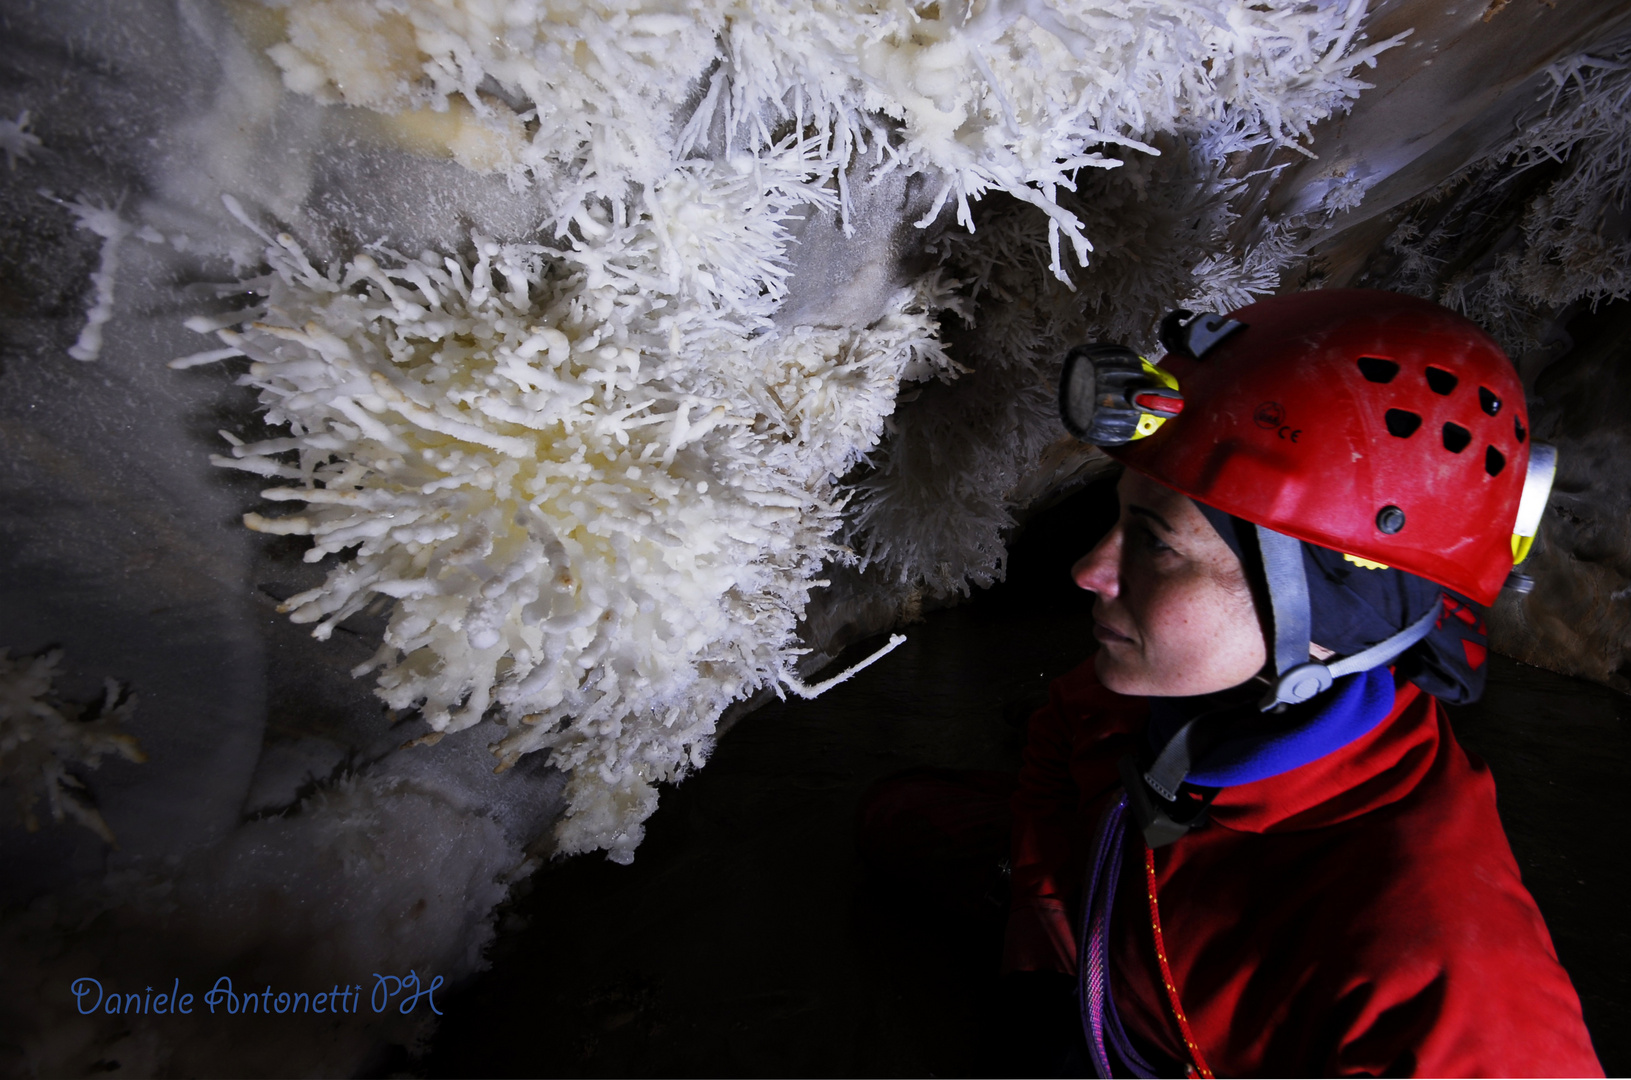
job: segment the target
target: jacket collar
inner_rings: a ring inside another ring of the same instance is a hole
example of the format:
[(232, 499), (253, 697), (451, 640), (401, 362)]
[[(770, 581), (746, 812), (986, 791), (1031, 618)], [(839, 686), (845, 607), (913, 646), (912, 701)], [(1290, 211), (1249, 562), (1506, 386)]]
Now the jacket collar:
[(1301, 831), (1340, 823), (1404, 798), (1422, 781), (1438, 754), (1441, 737), (1438, 701), (1410, 682), (1396, 678), (1394, 706), (1388, 715), (1366, 734), (1339, 749), (1286, 772), (1265, 779), (1224, 788), (1211, 805), (1210, 818), (1216, 824), (1235, 831), (1259, 833)]

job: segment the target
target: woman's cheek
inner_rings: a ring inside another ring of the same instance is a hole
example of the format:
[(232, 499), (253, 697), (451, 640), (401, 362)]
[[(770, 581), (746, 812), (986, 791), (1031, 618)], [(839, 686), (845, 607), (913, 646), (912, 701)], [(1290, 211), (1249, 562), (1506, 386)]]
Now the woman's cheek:
[(1192, 670), (1204, 687), (1193, 692), (1199, 693), (1212, 692), (1241, 684), (1258, 673), (1266, 659), (1261, 627), (1248, 594), (1243, 595), (1220, 587), (1208, 592), (1206, 604), (1195, 611), (1197, 632), (1190, 637), (1196, 657)]
[(1138, 623), (1140, 647), (1136, 652), (1118, 650), (1111, 666), (1118, 681), (1138, 689), (1113, 691), (1164, 696), (1189, 696), (1222, 690), (1249, 679), (1260, 665), (1243, 658), (1242, 619), (1247, 620), (1251, 634), (1258, 634), (1255, 616), (1249, 607), (1242, 609), (1205, 577), (1195, 576), (1169, 580), (1149, 594), (1150, 602)]

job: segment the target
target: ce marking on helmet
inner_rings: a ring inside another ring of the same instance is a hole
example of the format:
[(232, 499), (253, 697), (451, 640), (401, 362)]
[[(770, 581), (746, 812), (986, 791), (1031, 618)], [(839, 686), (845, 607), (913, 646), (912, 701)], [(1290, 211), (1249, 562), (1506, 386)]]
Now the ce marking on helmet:
[(1285, 422), (1285, 410), (1279, 402), (1267, 401), (1258, 406), (1254, 413), (1254, 422), (1261, 428), (1275, 431), (1279, 438), (1297, 443), (1302, 432), (1302, 428), (1293, 428)]

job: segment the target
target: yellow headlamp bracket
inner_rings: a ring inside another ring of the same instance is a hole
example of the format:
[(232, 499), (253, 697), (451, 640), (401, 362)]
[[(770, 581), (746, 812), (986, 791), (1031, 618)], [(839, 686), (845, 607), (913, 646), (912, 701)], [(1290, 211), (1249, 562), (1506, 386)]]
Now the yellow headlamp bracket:
[[(1131, 440), (1142, 439), (1154, 433), (1174, 414), (1155, 411), (1141, 407), (1136, 394), (1133, 397), (1134, 404), (1140, 407), (1141, 414)], [(1139, 357), (1143, 373), (1156, 381), (1162, 386), (1176, 393), (1180, 391), (1179, 383), (1175, 376), (1153, 364), (1145, 358)]]

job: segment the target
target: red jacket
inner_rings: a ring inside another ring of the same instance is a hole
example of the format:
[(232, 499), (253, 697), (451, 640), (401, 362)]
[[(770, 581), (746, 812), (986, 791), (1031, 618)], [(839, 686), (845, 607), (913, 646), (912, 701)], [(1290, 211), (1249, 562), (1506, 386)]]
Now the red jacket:
[[(1559, 963), (1541, 915), (1524, 886), (1497, 815), (1494, 785), (1485, 765), (1459, 747), (1437, 700), (1406, 682), (1388, 719), (1352, 745), (1278, 777), (1225, 789), (1212, 806), (1209, 823), (1154, 855), (1162, 932), (1178, 995), (1207, 1063), (1219, 1075), (1601, 1075), (1571, 982)], [(1050, 703), (1033, 715), (1014, 809), (1013, 898), (1005, 961), (1009, 970), (1075, 971), (1074, 929), (1087, 850), (1099, 815), (1119, 785), (1115, 762), (1132, 748), (1148, 716), (1148, 701), (1116, 695), (1098, 685), (1090, 661), (1052, 685)], [(1129, 1032), (1181, 1061), (1188, 1060), (1157, 966), (1141, 857), (1132, 855), (1125, 864), (1113, 918), (1112, 989)]]

